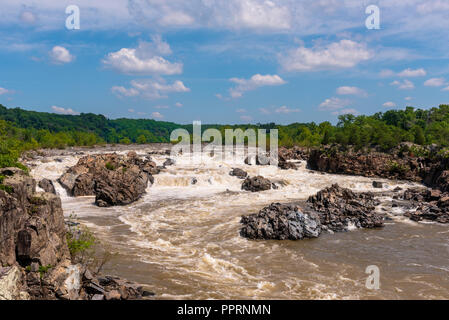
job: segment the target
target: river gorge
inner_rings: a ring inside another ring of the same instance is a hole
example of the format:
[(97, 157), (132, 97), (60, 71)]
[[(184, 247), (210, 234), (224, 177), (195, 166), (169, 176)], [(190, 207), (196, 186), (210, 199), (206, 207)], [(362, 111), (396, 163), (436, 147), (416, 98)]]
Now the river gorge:
[[(430, 222), (415, 222), (403, 216), (404, 209), (392, 205), (392, 197), (388, 194), (398, 187), (405, 189), (421, 185), (411, 182), (322, 173), (306, 169), (306, 161), (297, 161), (298, 170), (281, 170), (275, 166), (253, 166), (245, 164), (243, 158), (236, 164), (227, 162), (217, 155), (206, 156), (201, 164), (192, 164), (186, 154), (175, 157), (173, 165), (154, 176), (154, 183), (148, 187), (144, 196), (134, 203), (122, 206), (100, 207), (95, 205), (93, 196), (71, 197), (56, 180), (84, 155), (116, 151), (109, 148), (104, 148), (55, 151), (45, 156), (30, 161), (32, 177), (38, 180), (45, 178), (52, 180), (61, 199), (65, 217), (75, 214), (80, 222), (90, 228), (115, 256), (105, 267), (105, 271), (144, 284), (156, 294), (155, 299), (449, 299), (449, 225)], [(381, 203), (375, 210), (387, 214), (389, 218), (383, 228), (350, 230), (342, 233), (323, 233), (320, 238), (295, 241), (249, 240), (240, 236), (241, 216), (256, 212), (273, 202), (292, 203), (305, 202), (309, 196), (335, 183), (357, 192), (371, 191), (378, 195)], [(251, 176), (262, 175), (280, 187), (261, 192), (241, 191), (242, 180), (228, 174), (233, 167), (241, 168)], [(148, 145), (143, 147), (120, 146), (116, 153), (125, 154), (132, 149), (139, 155), (151, 154), (151, 159), (161, 166), (168, 156), (164, 152), (168, 145)], [(372, 264), (380, 269), (380, 290), (371, 290), (364, 285), (368, 276), (365, 271)], [(373, 188), (373, 180), (382, 181), (382, 188)]]

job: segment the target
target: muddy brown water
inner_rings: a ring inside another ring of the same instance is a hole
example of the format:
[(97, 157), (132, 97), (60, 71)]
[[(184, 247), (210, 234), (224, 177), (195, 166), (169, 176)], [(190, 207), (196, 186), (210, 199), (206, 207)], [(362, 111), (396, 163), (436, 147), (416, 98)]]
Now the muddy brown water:
[[(205, 163), (192, 165), (185, 157), (181, 156), (176, 159), (176, 164), (155, 177), (155, 184), (147, 189), (147, 194), (137, 202), (123, 207), (99, 208), (94, 205), (92, 197), (70, 198), (57, 183), (65, 215), (76, 214), (81, 222), (91, 228), (110, 251), (117, 253), (106, 267), (105, 272), (118, 275), (144, 284), (156, 293), (158, 299), (449, 299), (449, 226), (431, 223), (415, 223), (403, 217), (400, 209), (390, 207), (391, 198), (383, 197), (381, 205), (375, 210), (385, 210), (392, 218), (383, 228), (372, 230), (353, 230), (343, 233), (323, 234), (317, 239), (294, 241), (250, 241), (239, 236), (241, 215), (256, 212), (272, 202), (289, 202), (302, 200), (333, 183), (359, 191), (379, 191), (371, 186), (373, 179), (360, 177), (320, 174), (307, 170), (302, 163), (299, 170), (280, 170), (274, 167), (247, 166), (242, 161), (237, 165), (215, 158), (206, 159)], [(279, 189), (259, 193), (241, 192), (240, 187), (242, 181), (227, 174), (232, 166), (241, 167), (251, 175), (260, 174), (270, 179), (281, 181), (284, 186)], [(37, 178), (46, 177), (55, 181), (67, 166), (75, 164), (80, 155), (66, 154), (43, 164), (38, 159), (32, 173)], [(366, 288), (366, 267), (376, 265), (380, 271), (380, 288), (376, 290)], [(383, 191), (390, 191), (398, 186), (406, 188), (417, 184), (380, 179), (384, 182)], [(154, 158), (159, 165), (165, 160), (165, 156), (155, 154)], [(198, 182), (192, 186), (191, 179), (196, 178)], [(144, 153), (149, 150), (141, 149), (137, 153)]]

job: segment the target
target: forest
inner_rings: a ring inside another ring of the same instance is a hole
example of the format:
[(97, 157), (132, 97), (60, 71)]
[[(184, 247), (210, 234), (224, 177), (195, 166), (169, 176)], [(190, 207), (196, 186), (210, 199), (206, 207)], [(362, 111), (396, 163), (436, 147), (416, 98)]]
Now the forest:
[[(0, 104), (0, 167), (11, 166), (20, 166), (17, 159), (23, 151), (42, 148), (64, 148), (70, 146), (89, 146), (105, 144), (137, 144), (169, 142), (170, 132), (177, 128), (183, 128), (192, 133), (192, 125), (185, 125), (149, 119), (109, 119), (102, 115), (83, 113), (79, 115), (64, 115), (24, 110), (19, 108), (8, 108)], [(356, 116), (350, 114), (339, 116), (336, 126), (327, 121), (319, 124), (313, 123), (294, 123), (287, 125), (278, 125), (274, 123), (238, 125), (222, 125), (216, 124), (202, 125), (202, 129), (215, 128), (221, 131), (224, 138), (224, 129), (246, 128), (263, 129), (278, 129), (279, 139), (279, 146), (291, 147), (295, 145), (309, 147), (332, 144), (351, 146), (357, 149), (366, 148), (377, 148), (386, 152), (404, 142), (410, 142), (420, 145), (435, 144), (442, 147), (449, 147), (449, 104), (427, 109), (416, 109), (408, 106), (403, 110), (391, 110), (368, 116), (364, 115)]]

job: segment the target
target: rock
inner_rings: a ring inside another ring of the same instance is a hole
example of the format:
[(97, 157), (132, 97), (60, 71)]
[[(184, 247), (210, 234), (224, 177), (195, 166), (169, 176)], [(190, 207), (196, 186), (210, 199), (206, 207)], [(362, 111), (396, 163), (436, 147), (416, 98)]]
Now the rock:
[(1, 241), (0, 252), (0, 265), (11, 265), (16, 262), (24, 267), (29, 265), (33, 262), (37, 262), (41, 265), (57, 265), (61, 261), (69, 257), (66, 241), (64, 218), (62, 210), (60, 198), (56, 195), (48, 193), (36, 193), (36, 184), (34, 180), (19, 169), (11, 175), (6, 174), (8, 170), (0, 170), (0, 174), (6, 175), (3, 184), (11, 188), (11, 194), (0, 189), (0, 237)]
[(175, 161), (173, 160), (174, 159), (168, 158), (164, 161), (163, 165), (164, 167), (171, 166), (175, 164)]
[(51, 180), (43, 178), (38, 184), (38, 186), (44, 190), (46, 192), (56, 194), (56, 191), (53, 183)]
[(30, 298), (29, 294), (24, 290), (24, 284), (21, 270), (16, 266), (6, 267), (4, 268), (0, 267), (0, 300), (29, 300)]
[(119, 300), (121, 299), (121, 295), (119, 291), (115, 290), (111, 290), (113, 291), (107, 292), (105, 294), (105, 299), (108, 300)]
[(229, 173), (229, 175), (234, 176), (240, 179), (245, 179), (247, 176), (248, 175), (247, 172), (239, 168), (233, 168)]
[(95, 196), (95, 202), (98, 206), (105, 207), (115, 205), (122, 205), (131, 203), (139, 199), (145, 192), (149, 182), (153, 184), (154, 180), (152, 174), (157, 174), (160, 170), (152, 160), (148, 157), (140, 158), (135, 151), (131, 151), (126, 156), (115, 154), (106, 154), (92, 155), (81, 158), (76, 165), (68, 169), (58, 180), (71, 196)]
[(199, 181), (195, 178), (192, 178), (191, 180), (191, 184), (194, 185)]
[(256, 214), (247, 215), (242, 217), (241, 222), (243, 225), (240, 232), (240, 236), (252, 239), (264, 239), (287, 240), (298, 240), (306, 238), (315, 238), (319, 236), (321, 232), (321, 225), (317, 214), (306, 214), (300, 211), (298, 207), (291, 205), (286, 205), (278, 203), (273, 203), (269, 206), (264, 208)]
[(320, 191), (315, 195), (310, 197), (307, 201), (310, 208), (318, 212), (322, 226), (323, 226), (335, 232), (347, 231), (350, 227), (363, 228), (374, 228), (383, 226), (384, 216), (379, 214), (374, 211), (375, 208), (380, 202), (374, 198), (373, 193), (360, 193), (356, 194), (349, 189), (341, 188), (337, 183)]
[(245, 158), (244, 163), (248, 165), (254, 165), (252, 164), (261, 165), (269, 165), (273, 164), (274, 165), (278, 163), (275, 159), (273, 159), (268, 155), (263, 153), (259, 153), (256, 155), (252, 155)]
[(271, 182), (267, 179), (261, 176), (251, 177), (247, 177), (243, 183), (241, 188), (248, 191), (255, 192), (268, 190), (272, 188), (272, 186)]
[(372, 185), (373, 185), (374, 188), (383, 188), (383, 183), (379, 181), (373, 181)]
[(279, 154), (278, 161), (278, 167), (281, 169), (286, 170), (290, 169), (297, 170), (297, 166), (293, 163), (292, 162), (288, 162), (285, 158), (280, 155)]
[(92, 296), (91, 300), (104, 300), (105, 296), (102, 294), (96, 294)]
[(414, 188), (410, 188), (403, 192), (402, 199), (412, 201), (416, 209), (413, 211), (408, 211), (403, 215), (414, 221), (424, 221), (422, 220), (432, 221), (440, 223), (449, 223), (449, 192), (444, 193), (437, 189)]

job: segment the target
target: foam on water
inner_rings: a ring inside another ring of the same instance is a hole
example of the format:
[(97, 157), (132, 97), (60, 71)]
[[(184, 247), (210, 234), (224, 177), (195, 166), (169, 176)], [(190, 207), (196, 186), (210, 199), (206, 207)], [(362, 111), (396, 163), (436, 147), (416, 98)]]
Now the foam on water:
[[(280, 299), (303, 298), (314, 299), (357, 298), (373, 295), (364, 288), (364, 266), (360, 270), (349, 261), (338, 261), (334, 247), (345, 248), (345, 234), (323, 236), (319, 239), (296, 242), (252, 241), (240, 237), (239, 232), (241, 215), (255, 212), (272, 202), (286, 202), (304, 200), (318, 191), (334, 183), (358, 191), (387, 191), (399, 186), (404, 189), (416, 185), (408, 182), (381, 180), (385, 184), (381, 190), (371, 186), (374, 179), (361, 177), (325, 174), (306, 170), (305, 162), (301, 162), (298, 170), (281, 170), (273, 166), (253, 166), (244, 164), (243, 158), (236, 162), (228, 161), (215, 153), (214, 157), (205, 156), (201, 164), (192, 164), (186, 154), (175, 158), (175, 164), (154, 177), (155, 181), (140, 200), (130, 205), (110, 208), (95, 207), (93, 197), (70, 198), (56, 179), (69, 167), (75, 164), (81, 155), (58, 157), (60, 162), (50, 158), (48, 163), (37, 162), (31, 173), (36, 179), (47, 178), (52, 180), (61, 198), (65, 215), (76, 214), (83, 223), (89, 223), (102, 238), (130, 261), (136, 260), (151, 267), (139, 271), (152, 279), (149, 283), (161, 298), (233, 299), (262, 298), (275, 298)], [(241, 190), (242, 180), (228, 175), (232, 167), (238, 167), (248, 172), (249, 176), (261, 175), (276, 183), (280, 189), (254, 193)], [(418, 224), (402, 217), (399, 209), (390, 210), (395, 221), (404, 221), (404, 227), (414, 227)], [(371, 237), (365, 237), (361, 231), (349, 232), (361, 246)], [(166, 156), (154, 154), (153, 159), (159, 166), (165, 161)], [(393, 288), (391, 292), (383, 293), (384, 297), (396, 297), (398, 291)], [(381, 242), (389, 239), (384, 235), (368, 241)], [(429, 264), (440, 271), (446, 267), (435, 264)], [(137, 154), (144, 154), (151, 149), (141, 149)], [(119, 261), (114, 268), (121, 268)], [(135, 279), (145, 282), (145, 278)]]

